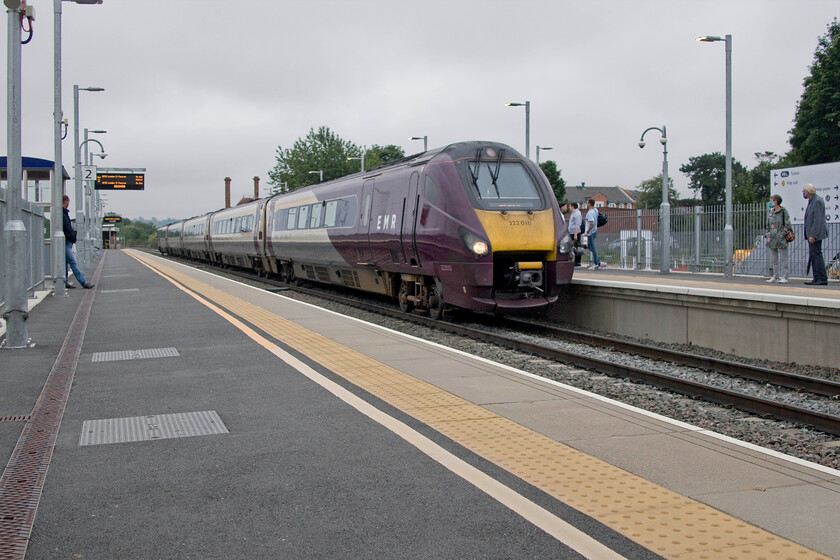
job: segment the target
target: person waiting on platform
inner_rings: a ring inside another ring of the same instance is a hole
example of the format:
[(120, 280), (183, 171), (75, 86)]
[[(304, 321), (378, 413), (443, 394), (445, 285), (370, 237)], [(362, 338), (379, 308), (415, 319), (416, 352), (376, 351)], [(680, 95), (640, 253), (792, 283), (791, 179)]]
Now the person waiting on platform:
[(804, 283), (810, 285), (827, 285), (827, 274), (822, 249), (822, 242), (828, 235), (825, 216), (825, 203), (822, 197), (816, 196), (816, 189), (814, 185), (809, 183), (803, 187), (803, 197), (809, 201), (805, 212), (804, 225), (804, 234), (809, 250), (809, 265), (812, 271), (813, 279)]
[(592, 255), (592, 263), (587, 270), (595, 270), (601, 268), (606, 268), (606, 266), (602, 266), (597, 251), (596, 245), (597, 231), (598, 211), (595, 206), (595, 199), (588, 199), (587, 204), (588, 210), (586, 216), (586, 230), (582, 235), (587, 238), (588, 247)]
[(572, 237), (575, 250), (575, 267), (580, 267), (581, 263), (582, 251), (579, 251), (580, 243), (582, 220), (582, 215), (579, 209), (579, 205), (576, 201), (571, 203), (572, 211), (569, 221), (568, 229), (569, 233)]
[(770, 197), (772, 206), (768, 220), (768, 225), (766, 233), (767, 246), (771, 256), (772, 277), (766, 282), (771, 283), (777, 281), (781, 283), (787, 283), (789, 270), (788, 265), (788, 236), (792, 230), (788, 211), (781, 206), (782, 196), (775, 194)]
[(73, 246), (77, 240), (76, 233), (72, 226), (68, 208), (70, 200), (69, 196), (63, 195), (63, 230), (65, 238), (66, 276), (66, 287), (71, 289), (77, 287), (69, 282), (69, 273), (66, 269), (72, 269), (74, 275), (79, 283), (86, 289), (94, 288), (94, 284), (88, 283), (79, 268), (73, 250)]

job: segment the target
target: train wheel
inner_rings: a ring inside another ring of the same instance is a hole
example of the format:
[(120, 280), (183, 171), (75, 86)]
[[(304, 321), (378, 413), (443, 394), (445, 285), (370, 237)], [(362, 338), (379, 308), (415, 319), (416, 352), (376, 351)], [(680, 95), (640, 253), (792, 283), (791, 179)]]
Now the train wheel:
[(402, 282), (399, 292), (398, 297), (399, 305), (401, 310), (406, 313), (410, 313), (414, 308), (414, 303), (408, 299), (408, 289), (406, 284)]
[(432, 319), (437, 320), (441, 318), (445, 307), (440, 285), (439, 280), (435, 279), (433, 284), (429, 286), (428, 296), (429, 308), (429, 314)]

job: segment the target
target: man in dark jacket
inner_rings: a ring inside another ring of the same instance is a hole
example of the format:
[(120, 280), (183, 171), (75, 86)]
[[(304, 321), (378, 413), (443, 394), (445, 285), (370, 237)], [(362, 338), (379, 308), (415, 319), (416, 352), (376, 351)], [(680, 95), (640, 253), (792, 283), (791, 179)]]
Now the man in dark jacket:
[[(79, 268), (73, 250), (73, 246), (76, 242), (77, 238), (76, 233), (72, 226), (68, 208), (70, 200), (69, 196), (63, 195), (63, 230), (65, 237), (65, 248), (66, 266), (72, 270), (75, 277), (80, 284), (86, 289), (94, 288), (94, 284), (88, 283)], [(77, 287), (69, 282), (69, 273), (66, 273), (68, 280), (65, 284), (68, 289)]]
[(804, 282), (809, 285), (827, 285), (827, 274), (822, 249), (822, 242), (828, 235), (825, 216), (825, 203), (822, 197), (816, 195), (816, 189), (814, 185), (809, 183), (803, 187), (803, 197), (809, 200), (805, 214), (804, 235), (809, 247), (809, 260), (814, 280)]

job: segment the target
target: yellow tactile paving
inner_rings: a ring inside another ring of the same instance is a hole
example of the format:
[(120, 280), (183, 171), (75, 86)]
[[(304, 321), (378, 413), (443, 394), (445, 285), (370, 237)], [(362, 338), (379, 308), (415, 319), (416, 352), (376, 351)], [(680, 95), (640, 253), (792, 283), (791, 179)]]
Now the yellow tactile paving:
[(680, 495), (546, 437), (432, 385), (419, 380), (319, 335), (136, 252), (130, 252), (133, 256), (218, 305), (239, 316), (276, 339), (400, 410), (410, 415), (488, 460), (663, 557), (684, 560), (718, 559), (731, 560), (822, 559), (826, 557), (691, 499)]

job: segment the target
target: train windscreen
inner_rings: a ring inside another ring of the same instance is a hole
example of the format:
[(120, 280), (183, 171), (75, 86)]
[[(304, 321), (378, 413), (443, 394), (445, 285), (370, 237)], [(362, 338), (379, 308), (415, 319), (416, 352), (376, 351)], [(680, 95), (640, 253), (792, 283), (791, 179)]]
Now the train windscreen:
[(534, 182), (524, 167), (520, 162), (507, 162), (495, 160), (480, 160), (468, 162), (472, 194), (477, 203), (479, 208), (487, 210), (536, 210), (543, 209), (544, 203)]

